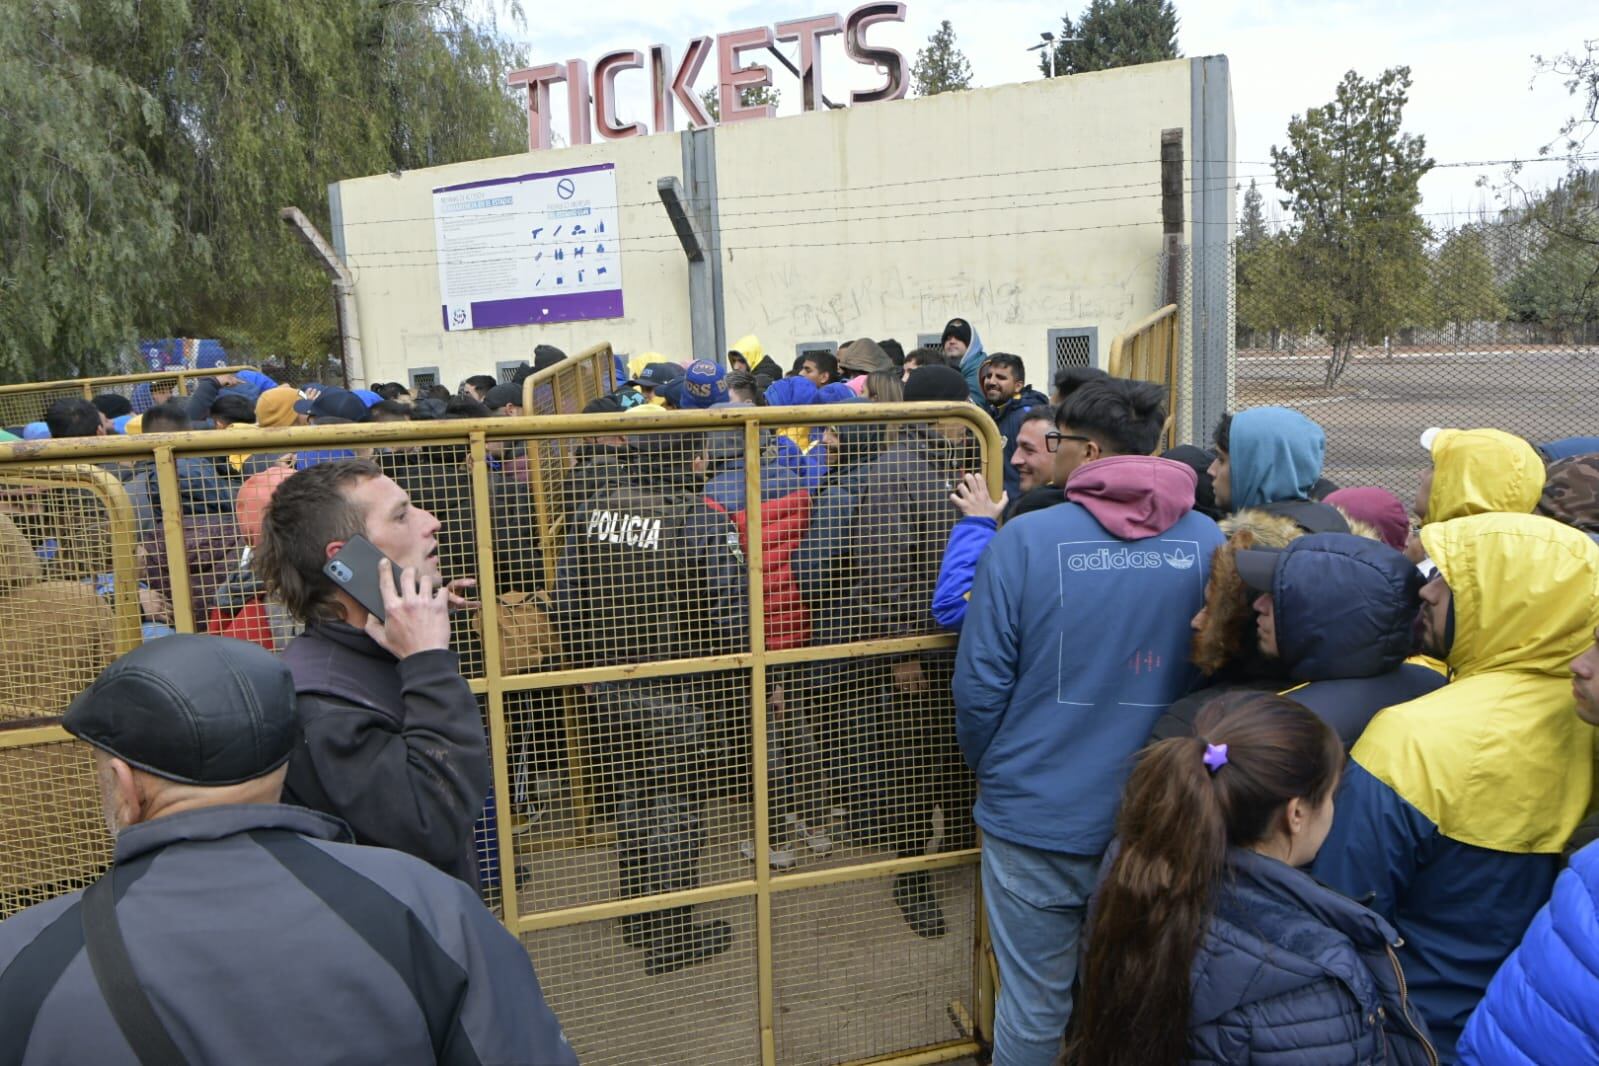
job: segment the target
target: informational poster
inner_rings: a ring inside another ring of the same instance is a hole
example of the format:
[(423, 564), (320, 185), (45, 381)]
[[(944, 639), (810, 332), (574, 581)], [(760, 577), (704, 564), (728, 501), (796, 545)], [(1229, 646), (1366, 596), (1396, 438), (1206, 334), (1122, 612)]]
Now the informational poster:
[(614, 163), (436, 188), (433, 192), (443, 322), (447, 331), (620, 317), (623, 313), (619, 219)]

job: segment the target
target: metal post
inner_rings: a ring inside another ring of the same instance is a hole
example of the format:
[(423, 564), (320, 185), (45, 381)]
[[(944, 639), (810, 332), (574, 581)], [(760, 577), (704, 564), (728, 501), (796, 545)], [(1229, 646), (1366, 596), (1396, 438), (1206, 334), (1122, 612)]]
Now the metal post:
[(520, 915), (520, 878), (517, 866), (511, 790), (511, 752), (504, 707), (505, 689), (499, 606), (493, 560), (493, 531), (483, 517), (489, 510), (490, 491), (486, 439), (482, 430), (470, 433), (470, 477), (474, 507), (474, 534), (479, 576), (480, 628), (483, 646), (487, 720), (491, 752), (499, 756), (492, 759), (496, 835), (501, 891), (502, 922), (514, 931)]
[(299, 235), (332, 281), (335, 300), (336, 317), (341, 341), (345, 382), (348, 388), (360, 388), (367, 384), (359, 336), (358, 319), (355, 301), (355, 284), (353, 276), (333, 248), (298, 207), (285, 207), (280, 210), (279, 217)]
[(722, 363), (726, 356), (727, 346), (724, 314), (722, 267), (715, 153), (715, 127), (690, 130), (682, 134), (683, 183), (687, 196), (689, 212), (693, 217), (703, 251), (702, 258), (689, 261), (689, 285), (691, 334), (694, 357)]
[(1229, 252), (1234, 221), (1233, 202), (1233, 136), (1229, 66), (1224, 56), (1191, 59), (1191, 141), (1194, 157), (1191, 163), (1191, 283), (1188, 306), (1191, 328), (1191, 362), (1193, 374), (1191, 440), (1205, 441), (1219, 418), (1230, 403), (1232, 278)]
[(762, 1066), (774, 1066), (776, 1060), (771, 897), (770, 838), (775, 827), (770, 826), (768, 797), (772, 786), (768, 776), (770, 738), (768, 734), (769, 679), (766, 670), (766, 644), (764, 610), (764, 558), (761, 477), (761, 426), (752, 420), (744, 425), (746, 545), (749, 615), (750, 651), (752, 655), (750, 712), (752, 732), (753, 828), (755, 849), (757, 990)]

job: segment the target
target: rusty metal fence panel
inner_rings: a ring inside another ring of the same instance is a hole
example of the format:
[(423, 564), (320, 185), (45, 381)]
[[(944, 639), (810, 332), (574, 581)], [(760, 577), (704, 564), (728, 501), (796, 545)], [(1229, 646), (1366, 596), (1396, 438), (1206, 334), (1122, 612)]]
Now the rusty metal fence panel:
[[(75, 524), (100, 550), (67, 570), (117, 652), (159, 628), (233, 634), (280, 649), (295, 629), (263, 602), (245, 555), (259, 527), (260, 499), (249, 490), (251, 465), (365, 454), (438, 519), (443, 574), (477, 579), (484, 609), (458, 620), (453, 641), (482, 707), (494, 761), (493, 806), (479, 826), (486, 899), (533, 956), (550, 1000), (585, 1063), (789, 1063), (952, 1060), (975, 1053), (989, 968), (978, 944), (981, 926), (971, 780), (957, 752), (949, 690), (955, 638), (933, 631), (927, 607), (954, 514), (946, 495), (963, 471), (983, 471), (998, 492), (1000, 447), (992, 423), (970, 405), (847, 405), (793, 409), (751, 408), (298, 428), (16, 444), (0, 452), (0, 501), (13, 501), (11, 551), (25, 584), (43, 584), (31, 563), (51, 537), (22, 513), (40, 492), (97, 486), (96, 519)], [(53, 656), (33, 664), (61, 682), (36, 692), (26, 670), (0, 674), (0, 705), (20, 701), (26, 718), (0, 731), (0, 915), (85, 882), (108, 860), (90, 762), (50, 719), (103, 662), (82, 623), (59, 621)], [(726, 952), (674, 972), (651, 972), (651, 931), (683, 923), (727, 923)], [(640, 488), (671, 502), (658, 527), (628, 517)], [(196, 489), (213, 472), (240, 494), (223, 501)], [(659, 548), (663, 566), (629, 564)]]
[(43, 420), (49, 407), (58, 400), (73, 398), (91, 399), (101, 393), (113, 393), (134, 399), (136, 387), (146, 383), (155, 394), (188, 395), (196, 379), (254, 369), (248, 366), (231, 366), (194, 370), (187, 369), (138, 374), (72, 379), (52, 382), (0, 385), (0, 427), (25, 425), (30, 422)]

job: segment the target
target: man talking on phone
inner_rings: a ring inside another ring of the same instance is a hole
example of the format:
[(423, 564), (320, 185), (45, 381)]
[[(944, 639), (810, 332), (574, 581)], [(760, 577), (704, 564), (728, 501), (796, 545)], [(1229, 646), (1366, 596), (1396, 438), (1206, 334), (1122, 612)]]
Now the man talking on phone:
[[(352, 459), (325, 463), (300, 471), (280, 484), (266, 513), (253, 567), (266, 588), (307, 628), (282, 652), (294, 679), (305, 738), (289, 762), (283, 800), (334, 815), (349, 824), (357, 842), (393, 848), (414, 855), (476, 887), (478, 882), (473, 826), (483, 808), (492, 775), (481, 715), (450, 644), (450, 609), (466, 605), (459, 588), (472, 582), (445, 583), (438, 570), (438, 520), (412, 503), (407, 493), (370, 460)], [(323, 570), (356, 537), (364, 537), (374, 549), (341, 556), (345, 589)], [(356, 567), (373, 567), (377, 574), (355, 573)]]

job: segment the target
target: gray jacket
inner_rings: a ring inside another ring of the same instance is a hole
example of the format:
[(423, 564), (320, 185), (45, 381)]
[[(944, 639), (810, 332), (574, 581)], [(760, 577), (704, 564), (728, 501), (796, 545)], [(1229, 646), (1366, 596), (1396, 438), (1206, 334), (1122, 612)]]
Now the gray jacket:
[[(285, 805), (239, 805), (171, 815), (125, 829), (115, 843), (116, 912), (135, 970), (174, 1042), (190, 1063), (526, 1063), (572, 1065), (578, 1061), (546, 1003), (527, 953), (462, 882), (397, 851), (352, 845), (344, 824), (324, 815)], [(0, 1064), (92, 1063), (108, 1066), (137, 1063), (95, 982), (84, 948), (78, 891), (19, 912), (0, 926)]]

